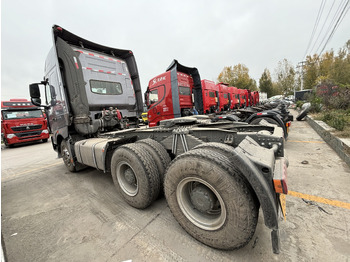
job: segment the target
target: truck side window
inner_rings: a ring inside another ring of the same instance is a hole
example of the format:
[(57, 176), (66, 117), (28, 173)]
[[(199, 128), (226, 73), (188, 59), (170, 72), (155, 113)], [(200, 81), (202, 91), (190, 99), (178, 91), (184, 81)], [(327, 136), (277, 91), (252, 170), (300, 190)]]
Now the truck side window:
[(215, 98), (213, 97), (215, 97), (215, 93), (213, 92), (209, 92), (209, 97)]
[(182, 95), (191, 95), (191, 91), (190, 87), (179, 86), (179, 94)]
[(154, 102), (158, 102), (158, 89), (153, 89), (155, 90), (150, 91), (149, 96), (149, 100), (151, 104), (156, 103)]
[(119, 95), (123, 94), (123, 91), (121, 83), (117, 82), (112, 82), (96, 80), (90, 80), (90, 84), (91, 92), (98, 94), (107, 95)]

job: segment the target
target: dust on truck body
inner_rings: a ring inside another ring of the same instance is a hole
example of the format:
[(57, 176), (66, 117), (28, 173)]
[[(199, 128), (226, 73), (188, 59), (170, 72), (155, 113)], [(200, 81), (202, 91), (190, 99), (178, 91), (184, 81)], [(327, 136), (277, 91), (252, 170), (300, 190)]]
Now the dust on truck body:
[[(48, 111), (54, 136), (52, 143), (69, 170), (74, 171), (90, 166), (105, 172), (110, 172), (117, 190), (127, 203), (136, 208), (146, 208), (164, 192), (169, 207), (175, 218), (188, 233), (201, 242), (211, 247), (228, 250), (242, 247), (250, 241), (256, 229), (259, 207), (263, 211), (265, 225), (272, 230), (271, 235), (273, 250), (277, 254), (280, 249), (279, 241), (280, 195), (287, 193), (286, 176), (287, 162), (284, 157), (284, 139), (280, 128), (270, 124), (252, 126), (245, 123), (225, 121), (213, 122), (206, 116), (182, 117), (161, 121), (158, 127), (140, 128), (135, 125), (131, 128), (133, 118), (137, 118), (142, 111), (142, 102), (137, 67), (132, 52), (106, 47), (90, 42), (71, 33), (58, 26), (53, 26), (54, 45), (50, 62), (46, 64), (48, 74), (43, 82), (30, 85), (30, 92), (33, 103), (41, 105), (40, 85), (44, 86), (46, 99), (44, 105)], [(194, 86), (193, 93), (201, 98), (203, 90), (195, 89), (200, 80), (195, 71), (191, 70)], [(170, 78), (179, 84), (177, 70), (170, 70)], [(98, 57), (88, 70), (86, 60)], [(100, 65), (94, 70), (104, 70), (94, 73), (92, 65)], [(187, 78), (180, 80), (186, 88)], [(175, 111), (181, 113), (180, 106)], [(94, 81), (102, 82), (96, 86)], [(98, 59), (102, 59), (104, 68)], [(173, 68), (181, 65), (173, 64)]]

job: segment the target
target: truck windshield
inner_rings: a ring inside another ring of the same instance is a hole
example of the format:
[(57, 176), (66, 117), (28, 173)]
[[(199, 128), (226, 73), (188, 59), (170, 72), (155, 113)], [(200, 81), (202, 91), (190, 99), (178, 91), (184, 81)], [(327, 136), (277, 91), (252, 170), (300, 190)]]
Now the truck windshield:
[(34, 118), (42, 118), (43, 116), (43, 112), (39, 109), (35, 109), (37, 110), (30, 110), (24, 111), (26, 110), (10, 111), (3, 111), (3, 118), (8, 120), (15, 119)]

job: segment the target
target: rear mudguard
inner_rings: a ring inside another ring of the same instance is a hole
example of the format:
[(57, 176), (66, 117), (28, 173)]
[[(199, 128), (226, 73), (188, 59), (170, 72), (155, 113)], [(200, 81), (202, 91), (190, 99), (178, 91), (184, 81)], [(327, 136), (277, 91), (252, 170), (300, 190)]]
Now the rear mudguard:
[(261, 148), (255, 141), (249, 137), (248, 137), (240, 143), (238, 147), (232, 150), (231, 159), (232, 163), (238, 168), (251, 186), (259, 201), (263, 212), (265, 225), (272, 230), (271, 235), (272, 245), (274, 253), (279, 253), (280, 249), (279, 230), (278, 220), (279, 214), (279, 204), (278, 196), (276, 193), (272, 184), (273, 177), (281, 174), (275, 174), (283, 170), (278, 165), (287, 165), (288, 161), (283, 157), (279, 157), (275, 159), (275, 157), (271, 149)]
[(288, 134), (286, 126), (281, 117), (277, 112), (269, 111), (268, 112), (264, 111), (266, 112), (261, 112), (252, 114), (249, 118), (245, 120), (245, 122), (250, 123), (255, 119), (265, 117), (265, 118), (267, 117), (272, 119), (276, 121), (283, 130), (286, 138), (288, 137)]

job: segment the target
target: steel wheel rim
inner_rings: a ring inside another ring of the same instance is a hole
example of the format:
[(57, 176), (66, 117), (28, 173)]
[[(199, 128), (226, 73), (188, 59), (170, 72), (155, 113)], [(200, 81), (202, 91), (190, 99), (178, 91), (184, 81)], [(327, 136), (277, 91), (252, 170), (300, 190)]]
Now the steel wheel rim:
[[(205, 230), (212, 231), (216, 230), (222, 227), (226, 220), (227, 215), (225, 206), (224, 202), (222, 198), (215, 188), (207, 182), (202, 179), (195, 177), (188, 177), (181, 180), (177, 187), (176, 192), (177, 202), (181, 210), (185, 217), (198, 227)], [(198, 183), (203, 185), (210, 189), (215, 196), (220, 206), (219, 212), (213, 212), (212, 214), (197, 210), (194, 204), (192, 203), (190, 193), (194, 183)]]
[[(119, 162), (116, 168), (116, 174), (117, 180), (122, 190), (129, 196), (135, 196), (138, 192), (138, 183), (137, 178), (133, 169), (127, 162), (123, 161)], [(135, 183), (130, 183), (127, 178), (126, 176), (128, 176), (128, 172), (132, 172), (134, 176), (135, 180)]]
[(66, 165), (67, 166), (71, 166), (71, 160), (69, 152), (66, 146), (63, 145), (62, 152), (62, 156), (63, 160)]

